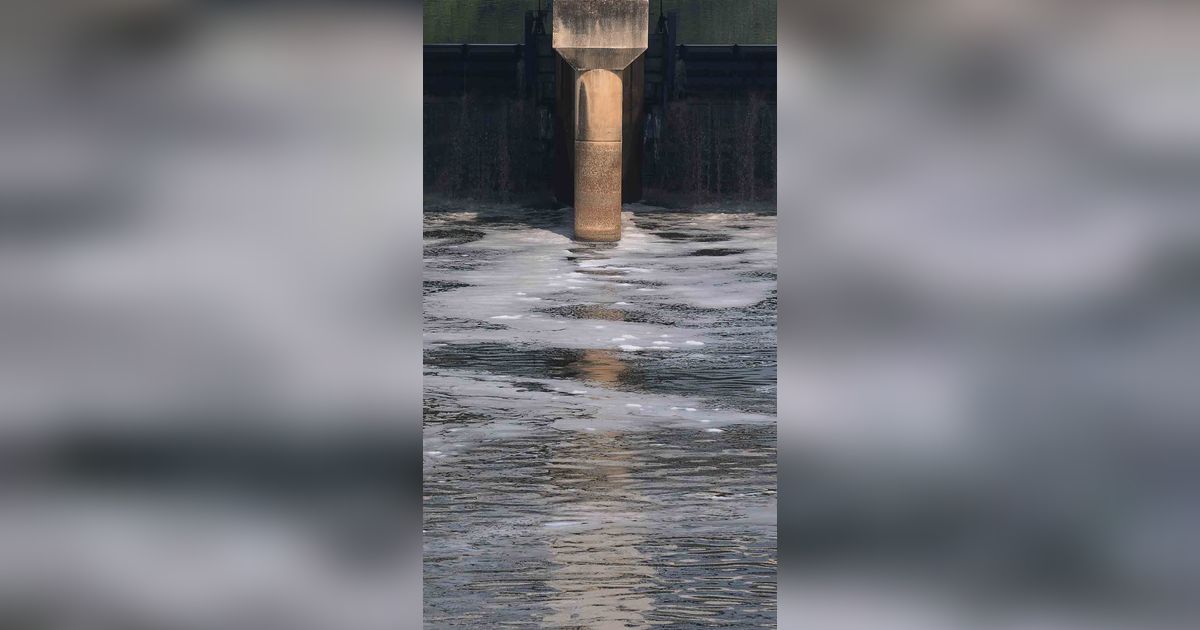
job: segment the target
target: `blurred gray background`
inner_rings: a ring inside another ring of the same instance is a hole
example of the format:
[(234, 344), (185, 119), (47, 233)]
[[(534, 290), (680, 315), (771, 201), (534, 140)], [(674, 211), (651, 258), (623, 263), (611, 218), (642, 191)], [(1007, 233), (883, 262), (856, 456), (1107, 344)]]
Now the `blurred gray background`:
[(1200, 5), (1176, 2), (906, 0), (898, 2), (787, 2), (780, 5), (780, 543), (781, 559), (780, 628), (1195, 628), (1200, 514), (1196, 369), (1200, 126)]
[(390, 629), (419, 627), (420, 595), (420, 101), (420, 9), (416, 2), (189, 2), (181, 0), (92, 0), (77, 2), (4, 4), (0, 30), (0, 403), (0, 628), (189, 628)]

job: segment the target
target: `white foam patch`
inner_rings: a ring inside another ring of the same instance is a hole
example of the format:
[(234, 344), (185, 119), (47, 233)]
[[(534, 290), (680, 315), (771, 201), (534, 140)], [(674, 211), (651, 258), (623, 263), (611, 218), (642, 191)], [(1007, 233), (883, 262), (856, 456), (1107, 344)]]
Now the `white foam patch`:
[[(594, 349), (625, 362), (663, 360), (704, 361), (704, 344), (718, 344), (730, 331), (725, 314), (687, 313), (687, 330), (654, 321), (674, 321), (682, 315), (668, 308), (677, 305), (699, 307), (743, 307), (762, 302), (775, 288), (775, 216), (740, 214), (664, 214), (660, 217), (674, 228), (695, 220), (697, 229), (730, 237), (715, 247), (747, 250), (736, 257), (690, 257), (693, 245), (632, 235), (639, 232), (627, 211), (628, 239), (611, 248), (586, 252), (579, 260), (564, 260), (563, 250), (576, 247), (563, 232), (533, 227), (486, 226), (484, 239), (461, 245), (451, 259), (444, 255), (429, 258), (424, 267), (426, 280), (468, 285), (424, 296), (424, 311), (431, 322), (448, 322), (427, 326), (424, 337), (427, 348), (436, 343), (495, 343), (559, 349)], [(584, 422), (603, 432), (613, 427), (635, 430), (660, 422), (690, 424), (702, 416), (718, 426), (743, 422), (741, 411), (713, 411), (701, 392), (693, 398), (615, 391), (602, 382), (544, 378), (547, 391), (513, 393), (511, 383), (489, 382), (495, 396), (479, 394), (477, 399), (463, 387), (484, 387), (469, 371), (439, 369), (435, 379), (451, 376), (444, 384), (461, 403), (490, 407), (512, 403), (515, 417), (557, 417), (556, 424), (567, 430), (582, 431)], [(643, 315), (634, 320), (565, 317), (555, 313), (593, 307)], [(625, 272), (626, 276), (585, 275), (584, 280), (575, 272), (585, 268)], [(435, 214), (425, 217), (430, 228), (459, 220)], [(464, 270), (457, 254), (472, 251), (471, 268)], [(706, 406), (703, 414), (686, 415), (697, 403)], [(634, 278), (654, 281), (653, 287), (632, 282)], [(527, 430), (513, 422), (503, 430)], [(563, 225), (569, 225), (569, 210), (564, 210)], [(641, 408), (626, 406), (629, 402), (645, 405)]]

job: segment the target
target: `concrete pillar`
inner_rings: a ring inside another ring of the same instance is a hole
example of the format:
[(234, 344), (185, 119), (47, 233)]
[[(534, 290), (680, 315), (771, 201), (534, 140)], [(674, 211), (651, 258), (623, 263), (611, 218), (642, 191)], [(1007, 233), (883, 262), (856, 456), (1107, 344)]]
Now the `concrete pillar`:
[(574, 70), (574, 176), (575, 238), (586, 241), (617, 241), (621, 235), (623, 85), (620, 72), (647, 48), (648, 0), (556, 0), (553, 12), (553, 46)]
[(622, 176), (622, 82), (619, 74), (608, 69), (594, 69), (576, 73), (574, 204), (575, 211), (574, 222), (576, 239), (588, 241), (616, 241), (620, 239)]

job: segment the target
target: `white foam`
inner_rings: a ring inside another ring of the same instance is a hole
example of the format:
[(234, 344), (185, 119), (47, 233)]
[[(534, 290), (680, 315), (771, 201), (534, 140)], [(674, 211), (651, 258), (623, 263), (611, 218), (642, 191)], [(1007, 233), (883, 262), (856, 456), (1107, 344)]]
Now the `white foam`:
[(721, 433), (725, 432), (721, 429), (711, 428), (710, 429), (706, 429), (705, 432), (712, 433)]
[(642, 408), (642, 404), (632, 403), (626, 403), (625, 405), (626, 407), (637, 408)]
[(489, 319), (520, 319), (524, 316), (520, 315), (500, 315), (496, 316), (493, 316)]
[(702, 346), (705, 345), (704, 342), (697, 341), (693, 340), (686, 340), (688, 341), (683, 342), (688, 345), (698, 346)]
[(623, 344), (618, 347), (622, 350), (627, 351), (639, 351), (644, 349), (639, 346), (626, 344)]

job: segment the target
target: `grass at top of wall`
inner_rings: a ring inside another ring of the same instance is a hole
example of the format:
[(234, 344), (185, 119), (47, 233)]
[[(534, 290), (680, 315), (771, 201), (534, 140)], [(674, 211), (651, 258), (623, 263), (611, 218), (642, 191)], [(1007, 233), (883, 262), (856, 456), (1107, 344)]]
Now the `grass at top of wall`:
[[(679, 43), (691, 44), (712, 43), (775, 44), (777, 40), (777, 0), (661, 0), (663, 11), (678, 11), (680, 18)], [(423, 32), (425, 43), (517, 43), (522, 40), (525, 11), (536, 9), (538, 0), (424, 0)], [(654, 29), (660, 8), (659, 0), (650, 0), (650, 26)]]

